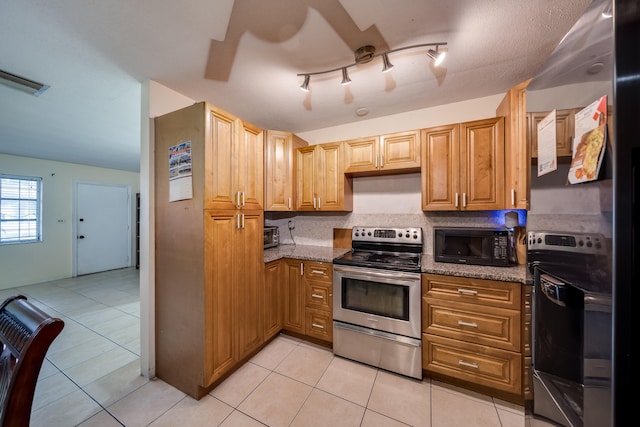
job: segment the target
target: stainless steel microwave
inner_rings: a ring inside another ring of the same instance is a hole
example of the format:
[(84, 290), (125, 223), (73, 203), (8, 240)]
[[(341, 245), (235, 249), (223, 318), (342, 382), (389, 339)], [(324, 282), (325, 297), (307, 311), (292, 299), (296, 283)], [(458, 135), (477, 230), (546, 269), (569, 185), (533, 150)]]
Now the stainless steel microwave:
[(511, 241), (508, 230), (503, 228), (441, 228), (437, 227), (433, 229), (434, 235), (434, 261), (466, 264), (496, 266), (510, 266)]
[(264, 249), (276, 247), (279, 245), (279, 228), (276, 226), (264, 226)]

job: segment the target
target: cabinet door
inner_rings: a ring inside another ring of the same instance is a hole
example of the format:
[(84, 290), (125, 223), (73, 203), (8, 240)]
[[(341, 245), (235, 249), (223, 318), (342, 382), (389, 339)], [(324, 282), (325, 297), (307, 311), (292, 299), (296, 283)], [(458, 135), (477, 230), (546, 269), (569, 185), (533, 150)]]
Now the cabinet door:
[(298, 149), (296, 153), (297, 159), (297, 172), (296, 210), (306, 211), (309, 210), (315, 210), (316, 203), (315, 182), (316, 167), (315, 156), (315, 146), (311, 146)]
[(466, 210), (496, 210), (504, 208), (504, 117), (495, 118), (464, 123), (460, 124), (460, 190), (462, 194), (461, 209)]
[(420, 131), (412, 131), (383, 135), (380, 140), (381, 153), (380, 158), (380, 169), (387, 170), (398, 170), (403, 169), (407, 172), (412, 171), (418, 172), (421, 166), (420, 151)]
[(505, 209), (529, 209), (530, 184), (530, 155), (527, 135), (526, 96), (526, 87), (530, 81), (526, 81), (510, 89), (496, 111), (496, 116), (505, 116)]
[(304, 289), (302, 284), (303, 262), (294, 260), (285, 260), (283, 265), (284, 309), (283, 328), (290, 331), (305, 334), (305, 312)]
[(331, 143), (317, 145), (315, 154), (317, 163), (315, 182), (317, 199), (316, 206), (316, 210), (327, 210), (332, 211), (344, 209), (344, 173), (342, 161), (342, 144), (338, 143)]
[(209, 107), (206, 130), (207, 134), (205, 148), (205, 209), (236, 209), (237, 195), (238, 190), (234, 188), (234, 184), (237, 179), (234, 175), (234, 146), (238, 135), (236, 118), (223, 112)]
[(244, 122), (238, 125), (239, 135), (235, 147), (234, 162), (233, 166), (235, 179), (234, 190), (240, 193), (237, 197), (239, 199), (237, 203), (243, 210), (250, 210), (263, 209), (263, 198), (264, 192), (263, 177), (264, 160), (263, 156), (264, 138), (262, 130)]
[(376, 171), (379, 167), (379, 136), (370, 137), (351, 140), (344, 142), (345, 168), (345, 173), (356, 173)]
[(212, 383), (230, 369), (237, 362), (236, 327), (236, 319), (234, 311), (235, 301), (235, 294), (232, 282), (234, 274), (234, 238), (229, 238), (237, 234), (237, 215), (230, 211), (226, 213), (220, 212), (205, 211), (204, 217), (205, 223), (204, 249), (205, 261), (205, 328), (204, 359), (205, 387)]
[(455, 124), (422, 130), (421, 153), (421, 166), (422, 210), (457, 210), (459, 205), (459, 150), (458, 141), (459, 125)]
[[(559, 157), (572, 157), (572, 143), (574, 135), (575, 113), (581, 109), (566, 109), (564, 110), (556, 110), (556, 155)], [(538, 138), (537, 134), (538, 124), (551, 112), (532, 112), (528, 114), (529, 139), (531, 147), (531, 157), (537, 159), (538, 157)]]
[(263, 217), (261, 211), (241, 212), (240, 228), (236, 228), (233, 236), (234, 246), (234, 264), (233, 286), (236, 291), (236, 302), (235, 309), (239, 348), (239, 359), (243, 358), (263, 343), (263, 319), (261, 314), (263, 309), (262, 284), (264, 276), (263, 267), (264, 269), (263, 246), (261, 236), (263, 232)]
[(265, 264), (265, 273), (263, 293), (262, 292), (263, 299), (262, 310), (264, 314), (264, 340), (266, 341), (278, 333), (282, 328), (282, 302), (283, 296), (281, 290), (281, 263), (279, 260)]
[(292, 134), (287, 132), (279, 132), (270, 130), (266, 132), (265, 151), (265, 211), (291, 211), (293, 208), (293, 141)]

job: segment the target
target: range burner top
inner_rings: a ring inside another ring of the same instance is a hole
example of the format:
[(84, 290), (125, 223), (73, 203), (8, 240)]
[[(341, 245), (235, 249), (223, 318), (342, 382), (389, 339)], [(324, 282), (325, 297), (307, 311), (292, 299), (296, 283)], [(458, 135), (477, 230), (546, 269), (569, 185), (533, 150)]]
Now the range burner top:
[(421, 256), (423, 245), (422, 228), (385, 228), (353, 227), (352, 232), (352, 250), (341, 257), (334, 259), (335, 264), (367, 267), (410, 272), (421, 272)]

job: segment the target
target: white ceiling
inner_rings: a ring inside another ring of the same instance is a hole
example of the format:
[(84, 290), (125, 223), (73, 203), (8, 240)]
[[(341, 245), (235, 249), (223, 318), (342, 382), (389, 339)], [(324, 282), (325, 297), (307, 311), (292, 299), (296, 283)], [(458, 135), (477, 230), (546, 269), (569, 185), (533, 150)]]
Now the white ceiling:
[[(262, 128), (302, 132), (362, 120), (354, 111), (361, 107), (369, 108), (367, 119), (506, 92), (511, 86), (532, 77), (589, 4), (589, 0), (239, 0), (121, 0), (99, 1), (75, 0), (1, 0), (0, 13), (0, 69), (52, 86), (38, 98), (0, 85), (0, 152), (133, 171), (139, 171), (141, 82), (151, 79), (197, 101), (208, 101)], [(353, 84), (340, 86), (340, 72), (312, 78), (308, 94), (298, 89), (303, 79), (296, 74), (317, 71), (354, 63), (354, 49), (372, 43), (379, 51), (430, 42), (447, 42), (448, 56), (442, 68), (435, 68), (425, 55), (426, 49), (407, 50), (389, 55), (395, 69), (383, 75), (380, 58), (348, 70)]]

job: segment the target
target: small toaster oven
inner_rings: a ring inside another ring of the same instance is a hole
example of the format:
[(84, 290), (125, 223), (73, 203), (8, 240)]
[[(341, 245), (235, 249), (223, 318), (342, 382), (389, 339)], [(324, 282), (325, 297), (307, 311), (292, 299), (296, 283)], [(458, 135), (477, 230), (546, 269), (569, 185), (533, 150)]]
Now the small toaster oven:
[(264, 226), (264, 249), (276, 247), (279, 245), (279, 228), (276, 226)]

